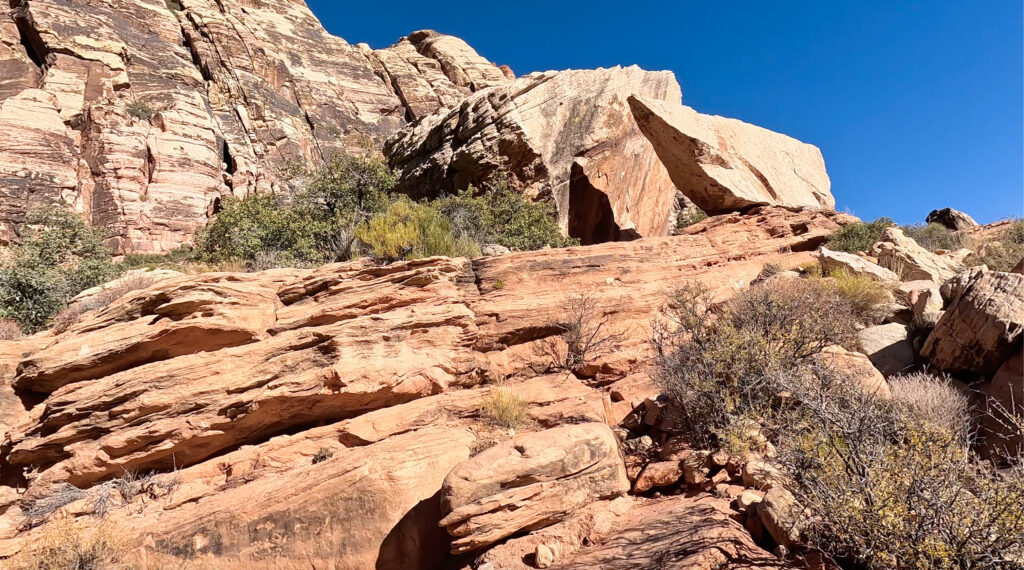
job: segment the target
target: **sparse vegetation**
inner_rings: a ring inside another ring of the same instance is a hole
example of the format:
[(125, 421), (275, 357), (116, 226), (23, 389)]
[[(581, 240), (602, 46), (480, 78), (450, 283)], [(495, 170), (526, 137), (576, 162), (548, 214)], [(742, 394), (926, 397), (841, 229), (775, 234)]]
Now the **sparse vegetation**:
[(496, 424), (506, 428), (515, 429), (527, 424), (530, 420), (525, 403), (511, 387), (498, 385), (491, 389), (490, 393), (485, 399), (481, 407), (481, 414)]
[(127, 114), (144, 121), (151, 121), (156, 116), (157, 111), (150, 106), (145, 102), (141, 100), (136, 100), (129, 103), (126, 107)]
[(6, 318), (0, 318), (0, 341), (16, 340), (22, 337), (23, 333), (20, 325), (14, 320)]
[(321, 447), (314, 455), (312, 459), (312, 464), (318, 464), (328, 460), (333, 457), (334, 453), (330, 448), (325, 447)]
[(967, 240), (965, 246), (974, 251), (975, 255), (968, 258), (967, 262), (971, 265), (979, 265), (983, 264), (996, 271), (1010, 272), (1024, 257), (1024, 220), (1015, 220), (1008, 227), (993, 238), (980, 243), (975, 240)]
[(676, 229), (682, 229), (699, 223), (707, 219), (708, 217), (707, 213), (695, 206), (681, 210), (677, 213), (676, 220)]
[(501, 290), (505, 288), (506, 287), (506, 283), (502, 280), (500, 279), (496, 279), (492, 284), (493, 289), (496, 290)]
[(893, 220), (883, 217), (868, 223), (858, 222), (843, 227), (828, 238), (827, 247), (834, 250), (855, 253), (859, 251), (868, 251), (880, 238), (882, 233), (885, 229), (894, 225)]
[(952, 231), (940, 224), (936, 223), (929, 224), (915, 224), (901, 227), (905, 235), (913, 239), (921, 246), (931, 251), (940, 250), (956, 250), (963, 246), (963, 239), (961, 234)]
[(593, 292), (569, 295), (563, 307), (564, 320), (551, 324), (552, 328), (561, 331), (557, 337), (550, 337), (542, 344), (541, 352), (550, 358), (555, 367), (586, 376), (586, 367), (595, 360), (615, 350), (625, 337), (624, 333), (611, 331), (608, 315), (600, 308), (597, 297)]
[(21, 243), (13, 247), (10, 256), (0, 267), (0, 317), (15, 320), (25, 332), (33, 333), (47, 327), (54, 315), (63, 309), (71, 298), (82, 291), (105, 282), (115, 276), (120, 270), (111, 260), (111, 252), (103, 243), (104, 237), (100, 230), (89, 227), (82, 218), (62, 208), (54, 206), (31, 212), (28, 217)]
[(52, 486), (46, 495), (23, 500), (21, 504), (21, 512), (26, 528), (32, 528), (44, 524), (60, 509), (72, 503), (85, 497), (85, 492), (71, 484), (61, 482)]
[(670, 400), (689, 441), (706, 448), (717, 447), (725, 432), (751, 421), (759, 423), (770, 417), (778, 391), (772, 380), (778, 374), (797, 374), (808, 357), (831, 345), (849, 345), (854, 341), (856, 318), (851, 304), (819, 281), (792, 279), (752, 287), (724, 304), (716, 306), (709, 290), (700, 284), (690, 284), (679, 289), (670, 297), (666, 320), (655, 323), (654, 340), (658, 355), (656, 380)]
[(895, 300), (891, 290), (888, 286), (866, 276), (853, 274), (841, 269), (829, 272), (828, 277), (824, 284), (849, 303), (849, 305), (862, 322), (876, 324), (889, 315), (889, 307)]
[(124, 562), (130, 547), (127, 536), (113, 527), (110, 523), (103, 522), (98, 525), (81, 524), (71, 519), (63, 519), (50, 524), (43, 537), (38, 541), (30, 545), (26, 551), (9, 560), (4, 567), (13, 570), (117, 570), (130, 568)]
[(456, 237), (448, 220), (436, 210), (426, 205), (414, 203), (406, 199), (400, 199), (393, 202), (384, 214), (374, 218), (356, 229), (355, 236), (368, 255), (379, 261), (386, 262), (435, 256), (472, 257), (480, 255), (477, 244), (465, 237)]
[(659, 357), (657, 378), (689, 440), (706, 449), (726, 449), (733, 453), (757, 452), (765, 440), (777, 449), (776, 461), (786, 476), (785, 486), (798, 500), (803, 541), (849, 568), (1019, 568), (1024, 540), (1024, 510), (1018, 508), (1024, 498), (1024, 474), (1019, 463), (1001, 471), (975, 457), (970, 449), (968, 401), (945, 380), (918, 375), (892, 379), (892, 399), (880, 399), (862, 390), (844, 372), (807, 357), (829, 344), (841, 344), (852, 336), (856, 320), (849, 302), (819, 280), (791, 280), (759, 285), (716, 307), (706, 289), (687, 285), (672, 297), (668, 320), (655, 327)]
[(562, 247), (578, 244), (576, 240), (563, 237), (557, 224), (557, 212), (551, 200), (532, 202), (520, 192), (510, 188), (503, 181), (481, 191), (473, 187), (457, 194), (441, 198), (433, 202), (433, 206), (450, 220), (454, 231), (458, 236), (467, 238), (478, 244), (496, 243), (514, 250), (534, 250), (546, 247)]
[(156, 282), (155, 278), (144, 273), (132, 273), (111, 284), (97, 293), (72, 304), (56, 315), (51, 324), (55, 332), (64, 332), (80, 319), (82, 315), (88, 312), (105, 308), (115, 301), (131, 292), (146, 288)]

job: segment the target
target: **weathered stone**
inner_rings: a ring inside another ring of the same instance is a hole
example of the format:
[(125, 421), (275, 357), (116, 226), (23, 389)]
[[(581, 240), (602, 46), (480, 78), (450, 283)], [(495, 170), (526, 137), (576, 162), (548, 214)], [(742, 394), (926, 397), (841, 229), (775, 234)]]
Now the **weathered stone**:
[(819, 251), (819, 260), (823, 270), (827, 273), (839, 270), (845, 271), (852, 275), (866, 277), (886, 284), (893, 285), (899, 282), (900, 278), (897, 274), (874, 263), (860, 256), (845, 252), (830, 250), (823, 246)]
[(778, 485), (783, 478), (783, 474), (779, 469), (764, 461), (753, 459), (746, 462), (742, 467), (741, 472), (743, 484), (748, 488), (760, 491), (766, 491)]
[(957, 231), (978, 227), (979, 224), (970, 216), (963, 212), (950, 208), (943, 208), (945, 209), (934, 210), (927, 215), (926, 222), (929, 224), (939, 224), (950, 230)]
[(910, 306), (913, 311), (915, 325), (921, 328), (930, 328), (937, 322), (944, 307), (944, 304), (939, 285), (931, 281), (910, 281), (900, 284), (896, 290), (903, 302)]
[(889, 386), (883, 375), (866, 355), (860, 353), (849, 351), (837, 346), (827, 347), (827, 348), (813, 358), (839, 373), (860, 392), (880, 398), (888, 399), (892, 396)]
[(678, 189), (707, 213), (718, 213), (738, 210), (761, 204), (833, 209), (835, 203), (830, 191), (830, 183), (820, 151), (815, 147), (780, 134), (733, 119), (701, 114), (688, 107), (678, 104), (678, 100), (657, 99), (636, 91), (630, 96), (629, 103), (640, 129), (651, 142)]
[(579, 552), (569, 563), (554, 567), (564, 570), (600, 569), (605, 570), (652, 570), (670, 568), (701, 570), (730, 569), (778, 569), (791, 567), (788, 563), (777, 559), (757, 546), (749, 533), (730, 516), (731, 511), (725, 499), (677, 497), (646, 502), (618, 519), (615, 528), (604, 536), (597, 537), (596, 545)]
[(663, 487), (675, 485), (683, 477), (683, 472), (680, 461), (660, 461), (647, 464), (647, 465), (636, 480), (632, 490), (636, 493), (643, 493), (655, 487)]
[(886, 377), (908, 372), (915, 366), (915, 353), (908, 340), (908, 328), (900, 323), (892, 323), (865, 328), (857, 334), (861, 349), (875, 367)]
[(465, 99), (456, 109), (427, 117), (389, 140), (385, 150), (392, 167), (400, 171), (400, 189), (411, 194), (449, 192), (482, 184), (501, 171), (511, 185), (533, 198), (548, 196), (555, 198), (563, 231), (587, 244), (667, 234), (676, 190), (650, 144), (638, 130), (625, 99), (636, 92), (657, 99), (680, 101), (679, 86), (670, 72), (650, 72), (632, 67), (594, 70), (575, 70), (534, 74), (482, 90)]
[(459, 553), (483, 548), (522, 530), (540, 528), (565, 519), (574, 510), (599, 499), (616, 496), (629, 490), (629, 484), (615, 437), (605, 424), (590, 423), (566, 426), (520, 436), (491, 448), (455, 467), (445, 480), (441, 495), (444, 517), (441, 522), (453, 537), (452, 552)]
[(959, 278), (954, 293), (959, 293), (952, 301), (925, 343), (921, 354), (942, 370), (953, 373), (964, 372), (990, 376), (1016, 351), (1020, 351), (1021, 338), (1024, 333), (1024, 275), (980, 270), (974, 270)]
[(801, 530), (800, 526), (801, 508), (791, 493), (782, 487), (777, 486), (770, 489), (765, 495), (757, 510), (764, 528), (779, 546), (790, 547), (800, 542)]
[(884, 230), (879, 242), (873, 245), (871, 254), (878, 258), (879, 265), (898, 274), (902, 280), (925, 280), (942, 283), (955, 276), (964, 269), (963, 264), (953, 258), (932, 253), (919, 245), (912, 238), (905, 236), (901, 229), (892, 227)]

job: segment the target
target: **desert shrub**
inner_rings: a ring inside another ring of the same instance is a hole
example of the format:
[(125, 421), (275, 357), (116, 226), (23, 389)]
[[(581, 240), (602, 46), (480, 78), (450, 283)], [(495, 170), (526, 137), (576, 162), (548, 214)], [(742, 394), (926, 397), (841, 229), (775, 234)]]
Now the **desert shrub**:
[(85, 491), (67, 483), (56, 483), (45, 496), (23, 500), (21, 504), (21, 514), (24, 520), (24, 525), (29, 528), (35, 527), (44, 524), (60, 509), (76, 501), (85, 497)]
[(82, 218), (60, 207), (49, 207), (29, 213), (22, 242), (14, 246), (10, 257), (0, 267), (0, 317), (13, 319), (27, 332), (35, 332), (46, 327), (54, 315), (65, 307), (72, 297), (82, 291), (100, 284), (115, 276), (121, 270), (110, 261), (110, 250), (103, 245), (104, 236), (99, 230), (89, 227)]
[(889, 314), (889, 307), (894, 301), (894, 297), (889, 287), (869, 277), (851, 273), (843, 269), (839, 269), (828, 273), (829, 279), (824, 282), (825, 286), (847, 301), (854, 312), (863, 322), (878, 323)]
[(708, 215), (701, 208), (693, 207), (681, 210), (677, 213), (676, 220), (676, 229), (682, 229), (699, 223), (707, 219)]
[(16, 340), (22, 337), (23, 333), (20, 325), (15, 320), (3, 318), (0, 321), (0, 341)]
[(935, 223), (929, 224), (915, 224), (901, 227), (905, 235), (913, 239), (921, 246), (929, 250), (955, 250), (961, 247), (963, 242), (962, 237), (958, 234), (950, 230), (941, 224)]
[(464, 237), (456, 237), (447, 218), (429, 206), (415, 203), (405, 199), (399, 199), (392, 203), (384, 214), (376, 217), (356, 229), (355, 236), (367, 254), (380, 261), (386, 262), (435, 256), (462, 256), (471, 257), (479, 255), (479, 249), (474, 242)]
[(496, 290), (501, 290), (505, 288), (506, 284), (504, 280), (500, 279), (496, 279), (492, 284), (493, 289)]
[(686, 436), (696, 445), (718, 446), (723, 433), (751, 420), (759, 422), (772, 414), (772, 406), (780, 389), (772, 379), (779, 374), (796, 374), (805, 359), (830, 345), (850, 344), (854, 341), (856, 318), (848, 302), (818, 281), (792, 279), (754, 286), (724, 304), (716, 306), (708, 289), (698, 283), (684, 286), (671, 295), (666, 320), (654, 323), (654, 342), (658, 354), (655, 378), (672, 405)]
[(500, 385), (492, 388), (489, 395), (484, 400), (481, 407), (481, 414), (496, 424), (506, 428), (514, 429), (527, 424), (530, 420), (525, 402), (520, 398), (512, 388)]
[(458, 236), (467, 238), (479, 244), (496, 243), (514, 250), (535, 250), (547, 247), (562, 247), (576, 244), (575, 240), (563, 237), (557, 223), (557, 213), (554, 203), (550, 200), (531, 201), (522, 193), (511, 188), (505, 183), (498, 183), (481, 191), (471, 187), (464, 191), (435, 200), (432, 205), (450, 220), (454, 231)]
[(83, 525), (68, 518), (52, 523), (41, 539), (28, 546), (26, 551), (9, 560), (4, 567), (13, 570), (116, 570), (129, 568), (124, 562), (130, 548), (130, 544), (125, 534), (118, 531), (106, 522), (93, 526)]
[(141, 120), (148, 121), (152, 120), (158, 112), (142, 100), (136, 100), (129, 103), (126, 107), (128, 114)]
[(334, 453), (330, 448), (325, 447), (321, 447), (314, 455), (312, 459), (312, 464), (318, 464), (328, 460), (333, 457)]
[(950, 380), (923, 373), (916, 373), (888, 379), (892, 398), (892, 402), (904, 419), (944, 432), (967, 445), (970, 440), (972, 422), (968, 397), (954, 386)]
[(1001, 472), (974, 457), (958, 431), (935, 423), (941, 410), (964, 411), (950, 394), (926, 395), (921, 391), (941, 386), (930, 380), (906, 380), (894, 402), (873, 398), (854, 389), (837, 373), (818, 373), (795, 381), (792, 375), (782, 384), (800, 405), (789, 408), (784, 423), (787, 429), (777, 432), (781, 463), (792, 482), (788, 486), (807, 514), (801, 525), (809, 543), (849, 566), (868, 568), (1020, 568), (1024, 522), (1024, 473), (1019, 466)]
[(891, 219), (883, 217), (869, 223), (859, 222), (847, 225), (828, 237), (827, 245), (830, 249), (854, 253), (860, 251), (868, 251), (881, 237), (883, 231), (894, 224)]
[(572, 294), (565, 301), (562, 312), (564, 319), (549, 324), (551, 328), (560, 332), (557, 337), (549, 337), (540, 347), (541, 352), (551, 360), (554, 367), (584, 375), (586, 367), (596, 359), (606, 355), (615, 350), (625, 337), (624, 332), (612, 332), (609, 315), (600, 308), (596, 295), (592, 292), (578, 294)]
[(198, 259), (209, 262), (228, 260), (253, 260), (262, 255), (275, 254), (282, 263), (321, 263), (327, 256), (325, 244), (329, 231), (324, 225), (311, 216), (305, 216), (275, 195), (260, 193), (241, 199), (227, 197), (222, 200), (222, 209), (215, 219), (199, 232), (195, 239), (195, 254)]

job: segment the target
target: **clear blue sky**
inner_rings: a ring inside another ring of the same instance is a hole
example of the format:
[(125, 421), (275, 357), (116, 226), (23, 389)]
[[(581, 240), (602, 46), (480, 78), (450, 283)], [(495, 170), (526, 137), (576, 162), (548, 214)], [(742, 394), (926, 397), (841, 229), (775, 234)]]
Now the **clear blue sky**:
[(428, 28), (462, 37), (488, 59), (510, 66), (518, 75), (540, 70), (638, 64), (645, 69), (674, 71), (683, 88), (684, 102), (700, 111), (739, 118), (820, 146), (824, 154), (838, 205), (867, 220), (886, 215), (902, 223), (921, 222), (931, 209), (949, 206), (966, 211), (983, 223), (1004, 217), (1024, 215), (1024, 8), (1021, 0), (845, 1), (784, 1), (675, 2), (530, 0), (514, 2), (462, 1), (338, 2), (334, 0), (310, 0), (310, 5), (329, 30), (352, 43), (365, 42), (378, 49), (413, 31)]

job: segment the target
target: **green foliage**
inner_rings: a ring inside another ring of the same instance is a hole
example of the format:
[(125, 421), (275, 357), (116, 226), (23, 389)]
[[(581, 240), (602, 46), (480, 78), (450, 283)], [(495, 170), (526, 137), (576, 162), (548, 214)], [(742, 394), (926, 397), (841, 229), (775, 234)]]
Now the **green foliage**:
[(296, 207), (312, 215), (330, 222), (348, 225), (361, 222), (385, 211), (391, 200), (390, 193), (393, 189), (396, 181), (392, 172), (379, 160), (335, 153), (324, 166), (314, 171), (310, 183), (295, 196)]
[(455, 232), (479, 244), (496, 243), (514, 250), (526, 251), (550, 247), (563, 247), (577, 244), (576, 240), (564, 238), (557, 224), (557, 213), (554, 203), (549, 200), (532, 202), (520, 192), (509, 188), (507, 184), (501, 183), (482, 192), (472, 187), (464, 191), (434, 201), (433, 205), (450, 220)]
[(845, 226), (828, 238), (827, 244), (830, 249), (854, 253), (860, 251), (868, 251), (880, 238), (883, 231), (894, 224), (891, 219), (883, 217), (868, 223), (859, 222)]
[(707, 213), (700, 209), (694, 206), (694, 207), (679, 211), (676, 218), (676, 229), (682, 229), (696, 224), (707, 219), (708, 217)]
[(149, 121), (156, 116), (157, 111), (155, 110), (142, 100), (135, 100), (128, 104), (126, 108), (128, 114), (136, 118), (146, 121)]
[(901, 227), (905, 235), (913, 239), (921, 246), (931, 251), (938, 250), (955, 250), (962, 247), (963, 243), (960, 235), (937, 223), (929, 224), (914, 224)]
[(64, 308), (72, 297), (84, 290), (100, 284), (116, 276), (119, 270), (110, 260), (110, 251), (103, 243), (104, 237), (98, 229), (90, 228), (82, 218), (62, 208), (49, 207), (29, 213), (22, 242), (12, 248), (11, 256), (0, 268), (0, 317), (9, 318), (18, 322), (26, 332), (35, 332), (46, 327), (54, 315)]
[(242, 199), (227, 197), (223, 200), (221, 213), (195, 236), (195, 254), (198, 259), (210, 262), (226, 260), (253, 260), (262, 255), (272, 252), (281, 256), (283, 262), (300, 263), (321, 263), (327, 260), (327, 248), (323, 246), (329, 231), (322, 221), (302, 214), (299, 210), (289, 207), (278, 197), (268, 194), (255, 194)]
[(479, 256), (479, 249), (475, 243), (466, 237), (456, 237), (448, 219), (435, 209), (425, 204), (418, 204), (405, 199), (399, 199), (392, 203), (385, 213), (358, 227), (355, 232), (356, 239), (366, 248), (368, 254), (380, 261), (386, 262), (435, 256), (466, 257)]

